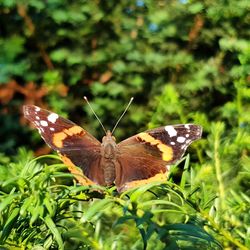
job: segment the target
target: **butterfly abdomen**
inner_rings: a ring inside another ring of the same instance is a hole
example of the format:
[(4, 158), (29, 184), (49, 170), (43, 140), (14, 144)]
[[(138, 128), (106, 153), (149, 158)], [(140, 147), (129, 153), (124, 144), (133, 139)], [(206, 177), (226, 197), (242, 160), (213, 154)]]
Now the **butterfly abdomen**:
[(103, 167), (104, 175), (104, 180), (106, 185), (109, 186), (113, 184), (115, 180), (116, 175), (115, 174), (115, 166), (114, 162), (110, 161), (111, 162), (107, 162)]

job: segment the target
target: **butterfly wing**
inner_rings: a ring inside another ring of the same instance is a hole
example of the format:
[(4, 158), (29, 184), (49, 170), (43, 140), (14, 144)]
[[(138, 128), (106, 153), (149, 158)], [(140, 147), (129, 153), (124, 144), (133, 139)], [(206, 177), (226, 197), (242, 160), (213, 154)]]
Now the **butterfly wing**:
[[(33, 105), (25, 105), (23, 108), (24, 116), (33, 123), (38, 130), (45, 142), (54, 150), (58, 152), (69, 169), (75, 176), (80, 183), (84, 185), (96, 183), (102, 185), (104, 182), (103, 173), (98, 169), (101, 157), (100, 153), (101, 149), (101, 143), (85, 130), (71, 121), (62, 117), (57, 114)], [(84, 174), (76, 168), (76, 166), (80, 167)]]
[(119, 163), (119, 168), (117, 172), (116, 181), (115, 181), (119, 191), (127, 189), (131, 187), (157, 180), (166, 180), (166, 174), (167, 174), (169, 165), (174, 163), (181, 158), (190, 144), (201, 137), (202, 131), (201, 126), (190, 124), (179, 124), (181, 125), (166, 126), (140, 133), (125, 140), (118, 144), (119, 150), (119, 155), (117, 159)]

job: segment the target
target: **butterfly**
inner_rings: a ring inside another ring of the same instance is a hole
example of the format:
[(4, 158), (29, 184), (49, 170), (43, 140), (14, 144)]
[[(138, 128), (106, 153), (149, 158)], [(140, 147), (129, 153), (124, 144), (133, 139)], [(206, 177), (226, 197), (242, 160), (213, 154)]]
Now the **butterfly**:
[(121, 192), (133, 187), (154, 181), (166, 180), (170, 165), (181, 159), (187, 148), (192, 142), (201, 138), (202, 132), (202, 127), (198, 125), (190, 124), (169, 125), (142, 132), (117, 143), (111, 131), (107, 131), (101, 142), (81, 127), (69, 120), (62, 117), (55, 113), (33, 105), (25, 105), (23, 108), (24, 116), (34, 124), (43, 139), (49, 147), (58, 152), (65, 164), (80, 184), (85, 185), (92, 185), (96, 184), (106, 186), (116, 185), (118, 192)]

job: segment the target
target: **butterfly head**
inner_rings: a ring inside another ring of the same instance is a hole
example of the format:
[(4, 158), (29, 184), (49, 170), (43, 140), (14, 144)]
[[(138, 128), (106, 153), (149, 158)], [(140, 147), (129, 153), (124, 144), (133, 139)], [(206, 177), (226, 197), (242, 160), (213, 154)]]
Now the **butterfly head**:
[(111, 131), (109, 129), (106, 133), (106, 137), (105, 135), (102, 139), (102, 143), (107, 143), (105, 144), (111, 143), (112, 143), (112, 144), (116, 142), (116, 138), (113, 136)]

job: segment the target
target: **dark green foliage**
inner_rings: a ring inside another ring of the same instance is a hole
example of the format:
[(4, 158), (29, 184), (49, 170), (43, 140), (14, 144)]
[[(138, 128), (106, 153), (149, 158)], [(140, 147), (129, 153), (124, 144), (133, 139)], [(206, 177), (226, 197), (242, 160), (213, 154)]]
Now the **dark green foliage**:
[[(223, 197), (222, 190), (226, 186), (218, 180), (219, 190), (215, 196), (216, 188), (211, 181), (216, 181), (216, 178), (204, 179), (202, 186), (198, 176), (211, 167), (204, 164), (198, 174), (192, 174), (193, 178), (187, 178), (189, 165), (189, 157), (186, 158), (185, 167), (180, 186), (173, 183), (172, 179), (178, 166), (172, 168), (169, 181), (164, 183), (154, 183), (130, 190), (118, 195), (114, 188), (88, 187), (72, 185), (72, 176), (66, 172), (63, 164), (55, 163), (48, 165), (40, 163), (59, 158), (53, 155), (40, 157), (36, 160), (28, 160), (32, 157), (21, 149), (17, 162), (7, 163), (7, 158), (1, 168), (1, 196), (0, 211), (1, 215), (0, 232), (1, 243), (9, 249), (13, 246), (20, 247), (24, 245), (29, 248), (39, 246), (43, 249), (110, 249), (148, 249), (199, 249), (203, 247), (207, 249), (222, 249), (221, 244), (215, 238), (225, 245), (237, 246), (241, 249), (247, 249), (244, 244), (249, 244), (247, 238), (249, 223), (248, 212), (250, 208), (250, 197), (240, 192), (236, 193), (233, 189), (224, 190), (230, 197)], [(235, 226), (233, 231), (228, 229)]]
[[(248, 0), (213, 1), (187, 0), (154, 1), (150, 0), (111, 1), (19, 0), (0, 0), (0, 139), (0, 238), (2, 246), (8, 249), (112, 249), (194, 249), (249, 249), (250, 205), (250, 170), (249, 149), (250, 145), (249, 112), (250, 32), (249, 28), (250, 16), (249, 12), (250, 4)], [(82, 187), (76, 185), (64, 165), (58, 162), (56, 156), (49, 156), (36, 160), (25, 150), (19, 150), (20, 145), (35, 150), (38, 154), (44, 151), (39, 133), (30, 131), (22, 118), (21, 108), (24, 103), (34, 103), (69, 117), (100, 138), (104, 135), (98, 123), (82, 100), (83, 95), (88, 96), (95, 110), (107, 128), (112, 128), (131, 96), (135, 96), (135, 101), (115, 132), (118, 141), (144, 129), (170, 124), (190, 122), (202, 125), (204, 130), (203, 138), (189, 147), (190, 156), (173, 168), (167, 183), (149, 185), (118, 195), (114, 188)]]
[[(42, 246), (46, 249), (67, 249), (70, 245), (72, 249), (109, 249), (111, 243), (114, 249), (162, 249), (171, 249), (172, 245), (194, 249), (199, 249), (201, 245), (209, 249), (221, 249), (219, 243), (209, 234), (203, 228), (206, 223), (200, 210), (192, 205), (190, 194), (185, 195), (183, 190), (171, 182), (162, 184), (158, 183), (146, 185), (137, 189), (125, 192), (121, 195), (115, 194), (114, 188), (106, 189), (100, 187), (66, 186), (65, 182), (71, 179), (70, 174), (60, 172), (64, 165), (56, 163), (49, 166), (38, 163), (43, 159), (58, 158), (54, 156), (43, 156), (39, 161), (29, 160), (25, 163), (13, 163), (9, 165), (5, 176), (1, 174), (1, 204), (0, 208), (1, 218), (0, 228), (1, 232), (1, 244), (7, 247), (13, 245), (19, 246), (24, 245), (29, 248), (33, 246)], [(22, 170), (16, 177), (12, 174), (22, 166)], [(22, 150), (20, 158), (25, 156)], [(7, 168), (2, 165), (2, 170)], [(6, 179), (6, 175), (11, 175)]]

